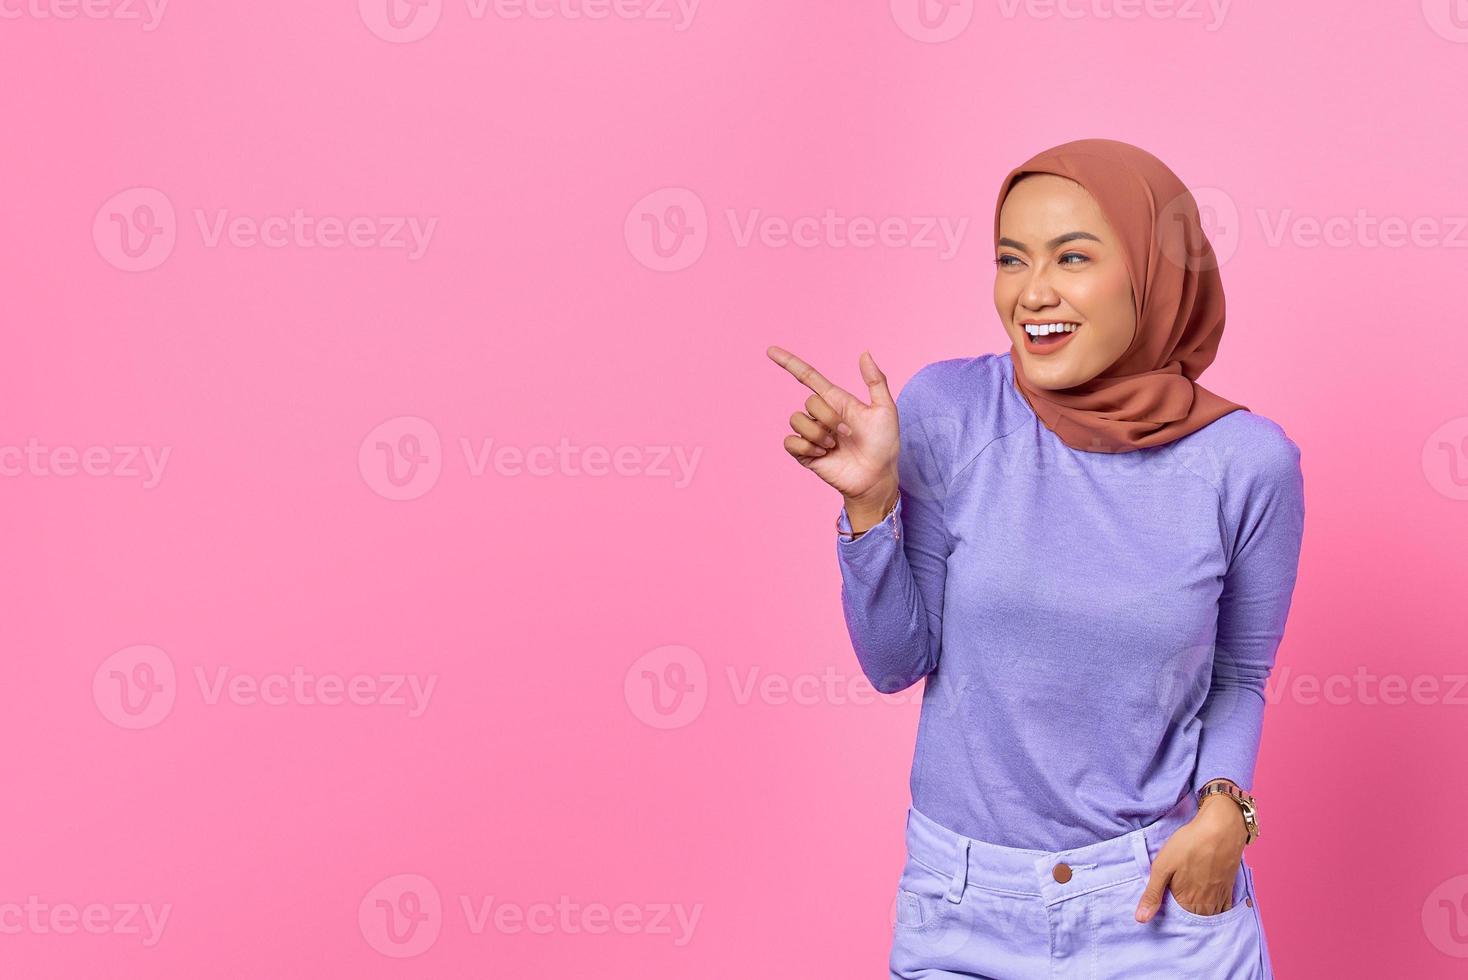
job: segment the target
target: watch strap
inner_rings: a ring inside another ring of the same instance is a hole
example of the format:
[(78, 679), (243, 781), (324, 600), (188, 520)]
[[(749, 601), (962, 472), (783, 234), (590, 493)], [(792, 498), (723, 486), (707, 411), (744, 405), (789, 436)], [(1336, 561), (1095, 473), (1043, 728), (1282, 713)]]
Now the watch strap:
[(1225, 795), (1231, 798), (1241, 809), (1246, 829), (1246, 846), (1254, 841), (1260, 834), (1257, 818), (1257, 809), (1253, 796), (1230, 782), (1224, 781), (1215, 781), (1207, 784), (1198, 792), (1197, 797), (1199, 805), (1210, 795)]

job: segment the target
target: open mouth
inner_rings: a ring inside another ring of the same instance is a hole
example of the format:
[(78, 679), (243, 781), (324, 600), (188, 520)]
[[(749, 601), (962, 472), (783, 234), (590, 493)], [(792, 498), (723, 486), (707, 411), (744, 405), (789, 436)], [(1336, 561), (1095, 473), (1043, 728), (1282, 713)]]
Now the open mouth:
[(1081, 326), (1080, 322), (1068, 321), (1056, 321), (1042, 324), (1022, 324), (1021, 328), (1025, 333), (1025, 345), (1027, 350), (1034, 353), (1050, 353), (1065, 345)]

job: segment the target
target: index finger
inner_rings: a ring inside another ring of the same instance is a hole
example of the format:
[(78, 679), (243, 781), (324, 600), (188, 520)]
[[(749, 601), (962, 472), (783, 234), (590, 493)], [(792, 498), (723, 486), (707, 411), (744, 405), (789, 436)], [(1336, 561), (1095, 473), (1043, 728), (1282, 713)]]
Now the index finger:
[(767, 350), (768, 356), (791, 373), (794, 377), (813, 391), (823, 396), (833, 389), (841, 390), (807, 363), (792, 353), (772, 344)]

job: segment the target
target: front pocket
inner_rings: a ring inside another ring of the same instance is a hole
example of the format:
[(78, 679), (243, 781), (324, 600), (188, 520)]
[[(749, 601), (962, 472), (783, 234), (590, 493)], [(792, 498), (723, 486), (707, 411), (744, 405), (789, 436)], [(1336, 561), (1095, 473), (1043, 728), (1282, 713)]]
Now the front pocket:
[(910, 855), (904, 866), (898, 886), (896, 914), (896, 927), (904, 929), (923, 929), (939, 917), (945, 907), (951, 905), (946, 898), (949, 880), (946, 876)]
[(1164, 893), (1164, 903), (1180, 920), (1210, 925), (1222, 925), (1242, 918), (1253, 911), (1248, 903), (1251, 899), (1248, 880), (1241, 860), (1237, 869), (1233, 889), (1234, 902), (1228, 910), (1212, 915), (1202, 915), (1188, 910), (1173, 896), (1170, 884)]
[(897, 897), (896, 924), (898, 928), (920, 929), (926, 924), (931, 914), (921, 896), (904, 888), (900, 888)]

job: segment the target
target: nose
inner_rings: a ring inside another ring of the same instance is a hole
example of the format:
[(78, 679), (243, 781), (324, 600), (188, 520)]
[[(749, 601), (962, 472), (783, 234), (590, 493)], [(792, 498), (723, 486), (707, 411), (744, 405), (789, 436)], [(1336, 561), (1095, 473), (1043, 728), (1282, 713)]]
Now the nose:
[(1056, 305), (1059, 300), (1058, 294), (1050, 281), (1047, 263), (1041, 263), (1031, 268), (1020, 295), (1020, 303), (1028, 309), (1037, 310)]

